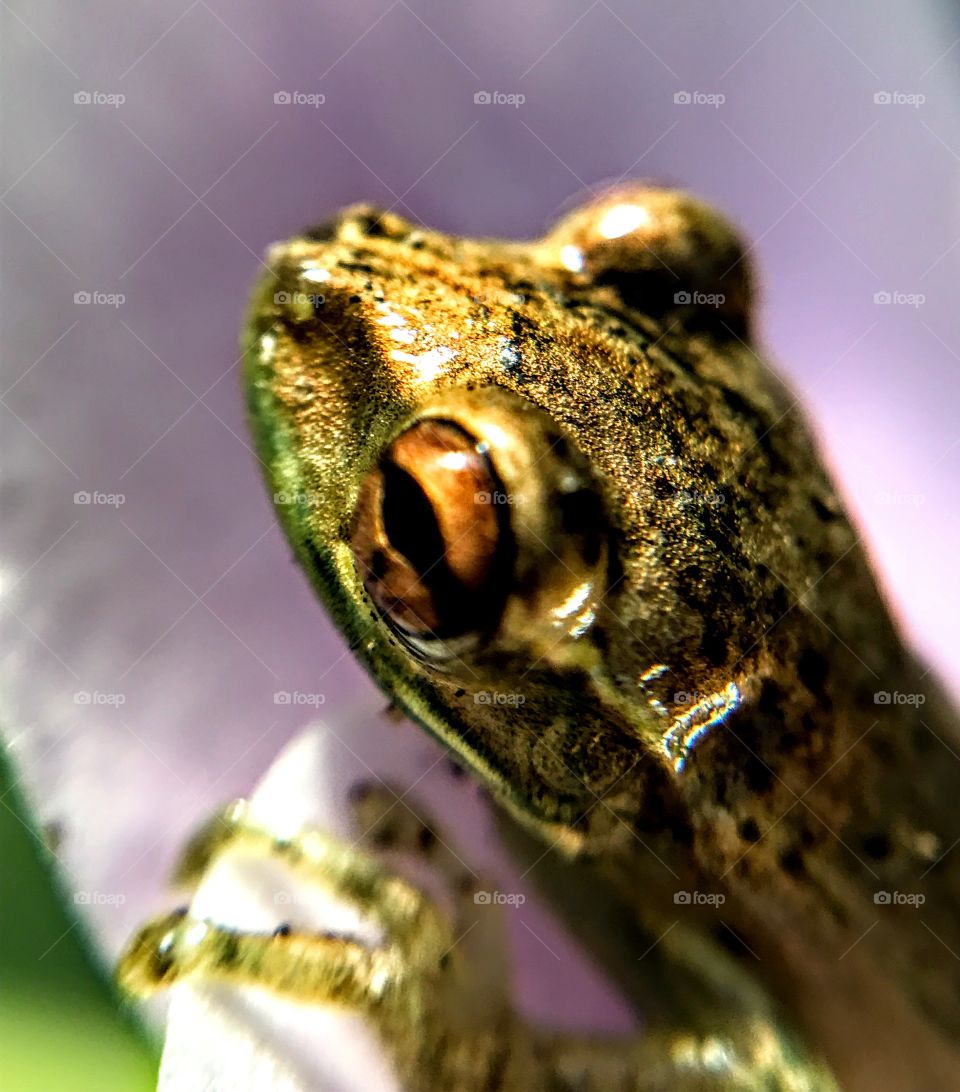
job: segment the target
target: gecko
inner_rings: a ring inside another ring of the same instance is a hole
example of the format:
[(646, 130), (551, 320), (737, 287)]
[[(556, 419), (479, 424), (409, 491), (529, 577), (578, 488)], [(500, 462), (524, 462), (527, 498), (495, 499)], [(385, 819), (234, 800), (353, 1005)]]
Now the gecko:
[[(682, 191), (634, 181), (592, 195), (534, 241), (473, 240), (429, 229), (388, 210), (358, 204), (268, 251), (241, 340), (251, 428), (281, 523), (298, 559), (352, 651), (395, 706), (443, 744), (491, 793), (517, 851), (544, 862), (544, 888), (611, 966), (646, 990), (644, 1029), (624, 1037), (562, 1035), (524, 1020), (511, 1002), (495, 928), (459, 946), (455, 940), (478, 912), (476, 890), (430, 828), (380, 830), (397, 844), (430, 857), (454, 894), (451, 911), (364, 849), (311, 832), (282, 843), (245, 820), (241, 804), (216, 818), (187, 853), (195, 876), (221, 847), (240, 837), (354, 903), (384, 929), (382, 946), (288, 930), (272, 936), (192, 928), (189, 913), (147, 924), (122, 958), (121, 981), (143, 994), (185, 978), (224, 979), (365, 1013), (381, 1036), (405, 1088), (427, 1090), (813, 1090), (949, 1092), (960, 1084), (960, 766), (949, 751), (957, 719), (942, 688), (905, 645), (795, 397), (768, 364), (756, 331), (757, 283), (750, 247), (721, 213)], [(375, 789), (355, 806), (377, 810)]]

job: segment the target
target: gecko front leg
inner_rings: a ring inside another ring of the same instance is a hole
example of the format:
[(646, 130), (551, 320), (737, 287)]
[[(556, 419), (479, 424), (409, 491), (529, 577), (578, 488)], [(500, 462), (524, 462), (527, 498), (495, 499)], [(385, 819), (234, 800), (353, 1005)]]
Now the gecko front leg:
[(817, 1092), (834, 1087), (822, 1072), (785, 1055), (781, 1041), (768, 1024), (733, 1019), (707, 1036), (689, 1030), (651, 1028), (632, 1038), (613, 1040), (555, 1035), (533, 1028), (514, 1010), (509, 997), (504, 931), (498, 907), (474, 900), (484, 884), (436, 825), (397, 803), (397, 795), (382, 787), (368, 787), (354, 795), (353, 805), (361, 840), (387, 854), (416, 857), (435, 871), (450, 898), (433, 901), (422, 890), (392, 872), (371, 852), (311, 829), (281, 840), (250, 821), (242, 802), (229, 806), (190, 843), (181, 866), (180, 877), (196, 881), (208, 864), (231, 844), (273, 859), (301, 881), (319, 885), (352, 906), (381, 932), (379, 943), (366, 943), (349, 936), (305, 931), (284, 923), (272, 933), (240, 932), (178, 910), (144, 926), (121, 959), (120, 981), (128, 991), (142, 996), (187, 979), (257, 987), (308, 1004), (337, 1005), (363, 1015), (374, 1026), (406, 1088), (450, 1092), (497, 1088), (506, 1092), (599, 1092), (610, 1089), (662, 1092), (780, 1089), (784, 1092)]

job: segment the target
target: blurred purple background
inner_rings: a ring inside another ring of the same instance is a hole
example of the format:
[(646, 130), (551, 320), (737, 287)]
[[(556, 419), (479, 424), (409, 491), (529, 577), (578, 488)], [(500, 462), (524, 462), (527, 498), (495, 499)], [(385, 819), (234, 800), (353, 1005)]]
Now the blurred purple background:
[[(247, 294), (265, 247), (353, 200), (369, 199), (441, 228), (468, 234), (537, 235), (574, 193), (622, 175), (678, 182), (726, 209), (754, 241), (763, 287), (762, 329), (768, 348), (804, 400), (910, 638), (960, 692), (960, 612), (957, 608), (960, 311), (954, 290), (960, 273), (960, 18), (947, 3), (743, 2), (732, 5), (573, 0), (467, 5), (428, 0), (275, 5), (217, 0), (135, 6), (104, 1), (74, 9), (45, 0), (6, 7), (3, 350), (3, 669), (1, 719), (42, 818), (61, 822), (66, 867), (82, 888), (128, 893), (124, 905), (94, 907), (98, 929), (112, 951), (158, 894), (176, 844), (217, 802), (245, 791), (315, 708), (274, 704), (276, 691), (323, 692), (322, 716), (333, 726), (364, 722), (350, 746), (371, 763), (387, 734), (428, 766), (437, 752), (413, 730), (375, 722), (381, 702), (319, 610), (278, 531), (245, 430), (236, 345)], [(484, 89), (526, 96), (521, 107), (474, 103)], [(75, 503), (75, 493), (123, 494), (123, 504)], [(325, 97), (321, 105), (274, 102), (279, 91)], [(674, 101), (679, 92), (725, 96), (720, 106)], [(545, 1010), (555, 989), (545, 971), (540, 989)]]

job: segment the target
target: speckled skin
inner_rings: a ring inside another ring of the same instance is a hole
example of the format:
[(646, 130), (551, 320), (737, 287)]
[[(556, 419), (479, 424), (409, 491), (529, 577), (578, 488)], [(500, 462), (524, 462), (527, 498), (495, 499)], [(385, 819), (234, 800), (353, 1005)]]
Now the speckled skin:
[[(633, 185), (574, 210), (542, 240), (520, 244), (455, 239), (360, 206), (271, 251), (243, 339), (252, 426), (285, 529), (301, 562), (359, 658), (396, 704), (459, 755), (529, 829), (563, 851), (595, 861), (648, 936), (662, 937), (658, 956), (702, 983), (703, 995), (749, 1013), (758, 981), (850, 1090), (960, 1089), (960, 765), (953, 754), (955, 715), (903, 646), (795, 403), (753, 346), (751, 273), (736, 234), (713, 211), (680, 193)], [(391, 440), (424, 415), (453, 421), (490, 441), (490, 459), (507, 494), (515, 560), (492, 631), (412, 646), (375, 609), (361, 582), (350, 541), (360, 484)], [(677, 891), (723, 893), (723, 914), (676, 904)], [(924, 696), (924, 704), (876, 704), (882, 691)], [(884, 891), (926, 896), (923, 906), (875, 901)], [(490, 691), (522, 696), (522, 704), (484, 704)]]

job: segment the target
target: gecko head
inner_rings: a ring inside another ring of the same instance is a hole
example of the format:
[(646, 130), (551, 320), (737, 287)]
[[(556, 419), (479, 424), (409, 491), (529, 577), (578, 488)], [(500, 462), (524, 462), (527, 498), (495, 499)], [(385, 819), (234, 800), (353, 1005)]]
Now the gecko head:
[[(750, 290), (736, 238), (723, 221), (689, 198), (641, 187), (576, 209), (543, 238), (529, 243), (476, 242), (429, 231), (394, 215), (359, 206), (270, 251), (244, 336), (246, 382), (253, 429), (283, 525), (303, 565), (352, 648), (392, 699), (528, 813), (572, 824), (601, 795), (633, 796), (634, 769), (647, 757), (668, 776), (679, 769), (662, 740), (684, 707), (731, 693), (731, 667), (777, 614), (748, 539), (761, 533), (757, 487), (786, 481), (771, 474), (766, 433), (782, 414), (783, 402), (763, 379), (764, 368), (744, 346)], [(722, 280), (734, 264), (723, 307), (696, 303)], [(809, 450), (785, 427), (784, 448), (796, 462)], [(693, 739), (706, 714), (693, 714), (683, 731)], [(735, 389), (761, 392), (751, 406)], [(675, 326), (670, 353), (658, 345)]]

